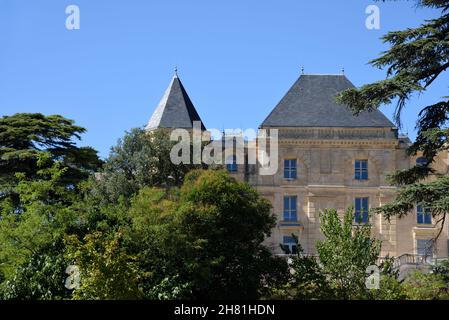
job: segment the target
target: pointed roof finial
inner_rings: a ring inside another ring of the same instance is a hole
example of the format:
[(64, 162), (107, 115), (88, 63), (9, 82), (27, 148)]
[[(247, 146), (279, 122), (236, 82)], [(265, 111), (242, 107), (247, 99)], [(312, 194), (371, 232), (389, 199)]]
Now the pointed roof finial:
[(345, 70), (343, 66), (341, 70), (342, 75), (344, 75), (345, 74)]
[(304, 66), (301, 66), (301, 74), (304, 74)]
[(175, 75), (171, 80), (169, 85), (150, 119), (146, 128), (148, 130), (153, 130), (159, 128), (176, 128), (191, 129), (195, 121), (201, 121), (201, 130), (206, 131), (205, 127), (200, 117), (186, 91), (179, 78)]
[(174, 69), (175, 75), (175, 77), (178, 77), (178, 67), (176, 64)]

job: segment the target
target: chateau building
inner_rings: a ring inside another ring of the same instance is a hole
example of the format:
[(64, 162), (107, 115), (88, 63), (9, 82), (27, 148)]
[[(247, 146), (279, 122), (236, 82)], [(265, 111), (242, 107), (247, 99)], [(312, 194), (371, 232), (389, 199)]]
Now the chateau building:
[[(319, 212), (327, 208), (335, 208), (342, 215), (349, 206), (353, 206), (355, 213), (355, 223), (369, 223), (374, 237), (382, 241), (382, 255), (399, 257), (404, 255), (437, 258), (448, 258), (448, 229), (447, 224), (435, 242), (441, 227), (427, 209), (416, 203), (413, 212), (402, 218), (393, 217), (389, 222), (379, 215), (369, 215), (369, 209), (388, 203), (394, 199), (397, 189), (389, 185), (386, 178), (388, 174), (420, 164), (424, 159), (418, 156), (410, 157), (406, 151), (411, 142), (406, 136), (400, 136), (396, 127), (380, 111), (364, 112), (355, 117), (345, 106), (335, 103), (336, 94), (354, 85), (343, 75), (322, 75), (302, 74), (261, 124), (259, 129), (278, 129), (278, 171), (272, 175), (260, 175), (256, 165), (229, 163), (226, 168), (238, 179), (247, 182), (256, 188), (262, 196), (269, 200), (277, 217), (277, 224), (266, 244), (276, 253), (282, 254), (280, 243), (287, 245), (293, 253), (297, 249), (292, 234), (296, 235), (305, 253), (316, 254), (316, 242), (324, 238), (320, 231)], [(193, 122), (201, 120), (179, 78), (176, 74), (147, 126), (148, 130), (159, 128), (192, 128)], [(437, 173), (445, 174), (449, 171), (448, 152), (438, 155), (432, 166)]]

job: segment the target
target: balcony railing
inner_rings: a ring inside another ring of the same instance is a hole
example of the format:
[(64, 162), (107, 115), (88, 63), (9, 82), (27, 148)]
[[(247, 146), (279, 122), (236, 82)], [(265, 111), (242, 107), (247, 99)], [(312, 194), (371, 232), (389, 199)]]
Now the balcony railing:
[[(398, 269), (402, 266), (407, 266), (405, 265), (414, 266), (435, 266), (439, 263), (443, 261), (448, 260), (449, 258), (435, 258), (431, 256), (420, 255), (416, 254), (404, 254), (400, 256), (393, 259), (393, 269)], [(287, 258), (296, 256), (296, 254), (291, 254), (281, 253), (279, 254), (275, 254), (276, 256), (285, 257)], [(315, 257), (319, 262), (319, 256), (316, 254), (303, 254), (301, 255), (309, 257)], [(377, 264), (379, 265), (388, 259), (384, 257), (380, 257)]]
[(438, 263), (442, 261), (447, 260), (447, 258), (440, 258), (434, 257), (430, 255), (406, 254), (403, 254), (395, 259), (393, 266), (395, 268), (399, 268), (400, 266), (407, 265), (423, 265), (434, 266), (438, 264)]

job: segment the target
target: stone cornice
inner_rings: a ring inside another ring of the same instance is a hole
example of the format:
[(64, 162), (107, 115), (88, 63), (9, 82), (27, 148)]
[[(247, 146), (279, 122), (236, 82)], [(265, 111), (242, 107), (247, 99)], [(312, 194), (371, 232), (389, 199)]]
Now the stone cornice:
[(315, 128), (275, 128), (278, 129), (279, 140), (335, 140), (339, 141), (344, 140), (371, 140), (369, 141), (377, 140), (390, 141), (398, 144), (397, 130), (393, 128), (325, 128), (317, 127)]
[(270, 185), (258, 184), (254, 186), (262, 192), (266, 189), (271, 191), (273, 188), (286, 190), (287, 189), (301, 189), (305, 191), (312, 189), (313, 190), (327, 189), (344, 190), (360, 190), (382, 192), (387, 192), (385, 193), (393, 192), (397, 192), (398, 188), (391, 186), (367, 186), (345, 185), (287, 185)]
[(356, 140), (317, 140), (309, 139), (305, 140), (289, 139), (279, 139), (278, 143), (281, 145), (320, 145), (343, 146), (370, 146), (383, 147), (387, 146), (389, 148), (394, 148), (398, 147), (398, 140), (360, 140), (362, 139)]

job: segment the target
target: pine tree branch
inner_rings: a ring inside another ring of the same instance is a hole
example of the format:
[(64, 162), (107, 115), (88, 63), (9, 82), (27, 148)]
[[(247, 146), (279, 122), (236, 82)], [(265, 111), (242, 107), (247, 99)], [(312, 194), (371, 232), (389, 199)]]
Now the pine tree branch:
[(438, 77), (438, 76), (448, 68), (449, 68), (449, 62), (448, 62), (444, 64), (439, 68), (435, 72), (430, 80), (426, 82), (425, 86), (424, 87), (425, 89), (431, 85)]

